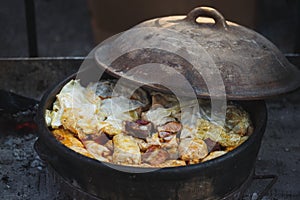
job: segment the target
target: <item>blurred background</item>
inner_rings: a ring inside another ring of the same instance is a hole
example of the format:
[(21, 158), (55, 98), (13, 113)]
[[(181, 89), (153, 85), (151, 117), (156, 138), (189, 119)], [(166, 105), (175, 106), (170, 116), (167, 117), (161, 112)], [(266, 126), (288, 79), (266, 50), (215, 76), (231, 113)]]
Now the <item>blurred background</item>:
[[(97, 44), (111, 35), (118, 33), (127, 29), (142, 21), (156, 17), (179, 14), (185, 14), (193, 8), (197, 6), (203, 5), (215, 7), (224, 15), (227, 20), (233, 21), (245, 26), (253, 29), (262, 34), (278, 46), (282, 52), (291, 54), (300, 53), (300, 0), (294, 0), (222, 0), (124, 0), (120, 1), (116, 0), (105, 1), (97, 0), (40, 0), (5, 0), (0, 2), (0, 57), (29, 57), (26, 21), (26, 3), (27, 5), (27, 11), (35, 13), (36, 37), (32, 33), (28, 36), (37, 40), (37, 55), (45, 57), (68, 56), (86, 56), (91, 49)], [(29, 17), (31, 21), (31, 24), (33, 18)]]

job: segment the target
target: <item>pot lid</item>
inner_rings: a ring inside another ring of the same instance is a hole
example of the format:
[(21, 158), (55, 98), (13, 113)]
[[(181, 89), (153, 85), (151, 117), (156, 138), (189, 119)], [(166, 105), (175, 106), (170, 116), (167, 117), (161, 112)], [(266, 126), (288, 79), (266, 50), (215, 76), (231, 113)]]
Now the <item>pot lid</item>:
[(264, 37), (256, 32), (247, 28), (226, 20), (217, 10), (207, 7), (199, 7), (194, 9), (185, 16), (173, 16), (153, 19), (143, 22), (132, 28), (101, 43), (95, 51), (96, 62), (109, 73), (114, 76), (145, 84), (155, 90), (168, 91), (167, 86), (161, 83), (171, 82), (173, 86), (181, 88), (183, 92), (189, 88), (184, 84), (186, 79), (198, 97), (221, 96), (225, 91), (227, 99), (236, 100), (248, 100), (261, 99), (289, 92), (300, 87), (300, 74), (299, 69), (291, 64), (277, 48), (277, 47)]

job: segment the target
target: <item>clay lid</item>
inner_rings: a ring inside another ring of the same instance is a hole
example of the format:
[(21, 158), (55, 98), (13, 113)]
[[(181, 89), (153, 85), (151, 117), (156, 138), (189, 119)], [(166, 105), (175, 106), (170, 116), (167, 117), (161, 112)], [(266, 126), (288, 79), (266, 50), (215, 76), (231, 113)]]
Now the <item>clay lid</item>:
[[(185, 16), (173, 16), (153, 19), (143, 22), (123, 33), (102, 43), (95, 52), (96, 61), (111, 74), (117, 77), (121, 77), (140, 83), (147, 82), (149, 87), (157, 90), (166, 91), (166, 87), (160, 84), (150, 83), (144, 80), (152, 76), (147, 69), (155, 68), (151, 65), (167, 66), (166, 68), (157, 74), (161, 79), (165, 78), (178, 87), (185, 90), (180, 81), (176, 81), (178, 77), (174, 71), (175, 70), (185, 77), (198, 97), (218, 96), (218, 92), (225, 91), (228, 99), (235, 100), (246, 100), (261, 99), (289, 92), (300, 87), (300, 71), (290, 63), (274, 44), (261, 35), (254, 31), (224, 19), (220, 13), (214, 9), (206, 7), (197, 7)], [(130, 72), (135, 69), (135, 73), (143, 76), (134, 76)], [(139, 70), (136, 66), (143, 66)]]

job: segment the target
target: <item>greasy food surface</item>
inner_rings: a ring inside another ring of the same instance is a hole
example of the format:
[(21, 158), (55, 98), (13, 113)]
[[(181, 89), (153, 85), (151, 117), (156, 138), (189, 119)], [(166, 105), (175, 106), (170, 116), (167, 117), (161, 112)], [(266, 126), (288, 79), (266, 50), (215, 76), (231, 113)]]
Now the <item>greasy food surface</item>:
[[(226, 117), (224, 127), (210, 117), (210, 105), (208, 100), (192, 100), (184, 105), (191, 112), (183, 116), (177, 99), (174, 95), (145, 90), (140, 88), (134, 92), (130, 98), (114, 94), (113, 90), (116, 80), (107, 80), (89, 84), (87, 87), (83, 87), (78, 80), (72, 80), (65, 85), (57, 96), (52, 108), (46, 111), (45, 116), (46, 123), (56, 139), (69, 148), (78, 153), (97, 160), (122, 165), (141, 167), (173, 167), (201, 163), (221, 156), (234, 149), (247, 140), (253, 131), (252, 124), (248, 113), (239, 106), (231, 102), (227, 102)], [(184, 121), (192, 117), (197, 119), (195, 124), (187, 126)], [(195, 112), (196, 105), (200, 110)]]

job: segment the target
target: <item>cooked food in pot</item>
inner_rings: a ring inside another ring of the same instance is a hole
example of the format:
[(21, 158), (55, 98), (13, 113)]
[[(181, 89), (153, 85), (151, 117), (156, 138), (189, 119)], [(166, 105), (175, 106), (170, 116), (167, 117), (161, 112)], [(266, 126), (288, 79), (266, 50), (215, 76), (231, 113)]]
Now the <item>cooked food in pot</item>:
[[(223, 155), (237, 147), (246, 140), (253, 131), (252, 125), (248, 113), (239, 106), (231, 102), (227, 105), (225, 125), (221, 126), (210, 117), (210, 106), (208, 100), (188, 101), (187, 106), (191, 112), (190, 116), (183, 116), (177, 98), (171, 94), (164, 94), (152, 91), (146, 91), (140, 88), (129, 98), (115, 95), (113, 91), (116, 80), (102, 81), (83, 87), (78, 80), (72, 80), (65, 85), (57, 96), (52, 108), (46, 111), (45, 118), (46, 122), (56, 139), (66, 146), (78, 153), (97, 160), (122, 165), (141, 167), (173, 167), (201, 163)], [(182, 121), (193, 116), (197, 121), (192, 125), (188, 126)], [(195, 105), (199, 106), (199, 111), (195, 114), (194, 109)]]

